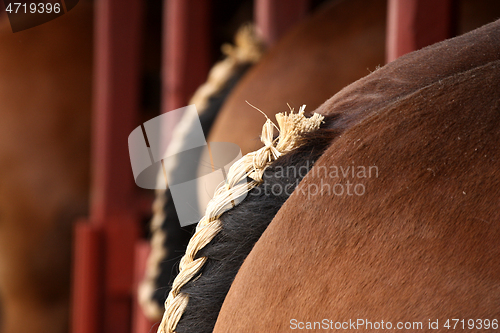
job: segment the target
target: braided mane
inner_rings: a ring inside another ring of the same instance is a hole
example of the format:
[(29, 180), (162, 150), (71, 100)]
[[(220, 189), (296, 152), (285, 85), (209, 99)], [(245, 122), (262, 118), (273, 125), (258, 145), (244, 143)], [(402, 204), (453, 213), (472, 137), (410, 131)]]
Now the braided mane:
[[(189, 302), (189, 295), (182, 292), (181, 288), (194, 279), (198, 277), (208, 257), (199, 255), (200, 251), (220, 232), (222, 225), (220, 218), (222, 214), (231, 209), (252, 189), (263, 182), (263, 173), (270, 164), (281, 156), (299, 147), (301, 143), (301, 135), (311, 132), (319, 128), (324, 118), (323, 116), (316, 114), (309, 118), (304, 117), (304, 105), (297, 112), (281, 113), (276, 115), (278, 126), (274, 125), (269, 118), (263, 126), (261, 140), (265, 146), (260, 149), (246, 155), (231, 166), (226, 181), (218, 187), (213, 198), (208, 205), (205, 215), (198, 224), (195, 233), (191, 239), (179, 266), (179, 273), (175, 280), (165, 303), (165, 312), (158, 330), (159, 333), (174, 333), (177, 326)], [(273, 132), (275, 126), (279, 129), (279, 136), (273, 140)]]

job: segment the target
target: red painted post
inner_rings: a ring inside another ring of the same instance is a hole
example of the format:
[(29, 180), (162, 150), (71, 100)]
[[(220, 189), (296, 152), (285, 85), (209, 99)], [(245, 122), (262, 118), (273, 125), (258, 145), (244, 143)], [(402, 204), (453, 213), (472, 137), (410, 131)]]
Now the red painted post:
[[(163, 79), (162, 100), (162, 113), (168, 112), (187, 105), (190, 98), (195, 91), (206, 79), (211, 64), (210, 53), (210, 18), (211, 0), (165, 0), (164, 8), (163, 43), (163, 67), (162, 75)], [(166, 131), (167, 140), (170, 140), (170, 135), (180, 118), (168, 124)]]
[(210, 51), (210, 20), (211, 0), (166, 0), (164, 18), (164, 37), (163, 60), (164, 64), (163, 69), (164, 86), (163, 93), (164, 101), (163, 112), (167, 112), (187, 105), (188, 101), (197, 88), (205, 81), (212, 62)]
[(309, 0), (255, 0), (254, 14), (254, 18), (258, 31), (268, 46), (272, 46), (293, 26), (299, 21), (306, 16), (309, 9)]
[(387, 30), (386, 61), (390, 62), (405, 54), (454, 36), (454, 0), (388, 0), (388, 17)]
[[(89, 224), (85, 226), (80, 225), (74, 230), (76, 234), (72, 325), (73, 333), (129, 333), (131, 328), (134, 246), (139, 237), (139, 229), (137, 212), (133, 204), (137, 189), (134, 183), (128, 152), (128, 135), (138, 124), (136, 119), (139, 105), (140, 81), (140, 56), (141, 46), (142, 0), (101, 0), (96, 2), (95, 29), (94, 87), (92, 161), (92, 169), (93, 173)], [(78, 276), (82, 274), (90, 276), (89, 281)], [(100, 283), (94, 282), (97, 277)]]
[[(189, 100), (199, 86), (205, 81), (212, 62), (210, 51), (210, 20), (211, 0), (165, 0), (164, 11), (163, 69), (162, 112), (167, 112), (188, 105)], [(167, 135), (172, 132), (178, 120), (168, 124)]]
[[(148, 257), (150, 252), (150, 246), (148, 241), (142, 240), (136, 244), (135, 253), (135, 264), (134, 289), (137, 290), (138, 284), (142, 281), (144, 274)], [(132, 333), (145, 333), (156, 332), (160, 322), (153, 322), (148, 319), (142, 311), (141, 307), (139, 306), (137, 293), (135, 291), (134, 296), (134, 305), (133, 326)]]
[(81, 220), (76, 222), (75, 229), (73, 263), (74, 267), (73, 274), (73, 288), (71, 332), (100, 332), (101, 321), (100, 314), (102, 312), (101, 299), (102, 298), (100, 284), (102, 279), (100, 267), (102, 262), (100, 259), (102, 249), (101, 234), (98, 229), (86, 220)]

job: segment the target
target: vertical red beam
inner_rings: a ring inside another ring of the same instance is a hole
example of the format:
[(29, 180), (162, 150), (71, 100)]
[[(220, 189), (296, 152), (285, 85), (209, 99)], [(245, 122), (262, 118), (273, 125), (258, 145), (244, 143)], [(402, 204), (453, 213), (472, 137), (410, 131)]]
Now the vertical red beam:
[(95, 3), (95, 27), (94, 88), (92, 160), (92, 169), (93, 173), (89, 224), (85, 226), (79, 225), (76, 229), (72, 332), (77, 333), (130, 333), (131, 319), (133, 277), (134, 245), (139, 236), (139, 228), (133, 203), (136, 190), (129, 160), (127, 139), (129, 134), (138, 124), (136, 120), (139, 100), (142, 0), (100, 0)]
[[(135, 274), (134, 289), (137, 290), (139, 284), (143, 279), (147, 261), (150, 253), (150, 246), (148, 241), (144, 240), (136, 243), (135, 254)], [(134, 292), (134, 305), (133, 328), (132, 333), (149, 333), (156, 332), (160, 322), (152, 322), (146, 317), (142, 311), (138, 301), (138, 297), (137, 292)]]
[(303, 18), (304, 18), (309, 9), (309, 0), (255, 0), (254, 15), (254, 19), (258, 30), (264, 40), (268, 46), (272, 46), (294, 25)]
[(386, 57), (388, 63), (405, 54), (454, 36), (454, 0), (388, 0), (388, 13), (387, 34)]
[(73, 263), (74, 264), (73, 277), (72, 312), (71, 332), (76, 333), (101, 332), (101, 322), (100, 313), (102, 312), (101, 301), (101, 272), (99, 268), (101, 263), (100, 257), (101, 251), (101, 242), (99, 230), (85, 220), (81, 220), (76, 223), (75, 228)]
[[(164, 7), (163, 34), (164, 38), (163, 42), (162, 91), (162, 112), (167, 112), (188, 105), (189, 100), (197, 88), (205, 81), (212, 62), (211, 58), (210, 39), (211, 41), (210, 24), (211, 0), (165, 0)], [(168, 124), (167, 137), (172, 131), (179, 119)]]
[(132, 302), (134, 245), (139, 236), (139, 228), (133, 202), (136, 189), (128, 153), (128, 135), (138, 125), (137, 121), (140, 93), (140, 60), (143, 4), (143, 0), (101, 0), (96, 3), (95, 54), (95, 87), (94, 94), (95, 100), (93, 161), (94, 165), (91, 204), (91, 223), (102, 228), (104, 235), (104, 249), (103, 332), (108, 333), (121, 333), (130, 332)]
[(187, 105), (188, 101), (197, 88), (205, 81), (211, 65), (210, 20), (211, 0), (166, 0), (164, 8), (164, 33), (163, 56), (163, 112), (167, 112)]
[(123, 209), (127, 210), (131, 203), (136, 189), (133, 178), (128, 151), (128, 135), (137, 125), (140, 91), (140, 64), (142, 4), (142, 0), (101, 0), (96, 3), (95, 28), (95, 56), (93, 140), (93, 169), (91, 214), (92, 220), (96, 223), (106, 223), (106, 218), (110, 216), (123, 215)]

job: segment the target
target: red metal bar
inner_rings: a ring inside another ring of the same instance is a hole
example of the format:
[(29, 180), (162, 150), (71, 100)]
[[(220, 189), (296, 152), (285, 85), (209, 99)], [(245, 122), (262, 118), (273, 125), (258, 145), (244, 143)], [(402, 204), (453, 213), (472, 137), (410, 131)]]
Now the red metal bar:
[[(210, 20), (211, 0), (165, 0), (164, 11), (163, 73), (162, 112), (167, 112), (188, 105), (189, 100), (199, 86), (205, 81), (212, 62), (210, 55)], [(169, 136), (180, 118), (168, 124), (166, 131), (167, 140), (171, 140)]]
[(100, 280), (102, 279), (100, 270), (95, 268), (102, 266), (101, 256), (102, 246), (100, 236), (100, 231), (86, 220), (79, 220), (75, 226), (75, 247), (73, 265), (74, 265), (73, 276), (73, 288), (71, 332), (99, 332), (101, 324), (100, 319), (101, 307)]
[(454, 32), (454, 0), (388, 0), (388, 19), (387, 30), (386, 61), (390, 62), (405, 54), (443, 40), (452, 37)]
[(105, 229), (105, 261), (104, 310), (103, 333), (125, 333), (131, 331), (131, 324), (133, 301), (133, 295), (136, 291), (133, 287), (134, 265), (134, 247), (140, 236), (138, 220), (130, 210), (130, 217), (123, 216), (107, 219), (108, 224)]
[[(163, 27), (164, 32), (163, 51), (163, 71), (162, 112), (167, 112), (188, 105), (189, 100), (197, 88), (205, 81), (212, 62), (210, 45), (210, 20), (211, 0), (165, 0)], [(149, 251), (149, 243), (139, 241), (136, 245), (135, 280), (136, 285), (143, 278)], [(135, 300), (133, 318), (133, 333), (144, 333), (154, 331), (159, 323), (152, 323), (145, 316)], [(175, 126), (180, 119), (168, 123), (166, 131), (167, 135), (171, 134)], [(136, 292), (134, 287), (134, 296)]]
[(307, 14), (309, 7), (309, 0), (255, 0), (254, 17), (258, 31), (268, 46), (274, 45), (287, 31)]
[[(75, 265), (73, 316), (73, 333), (130, 333), (132, 304), (134, 245), (139, 237), (139, 229), (136, 209), (133, 204), (136, 191), (129, 159), (127, 139), (129, 134), (138, 124), (136, 120), (139, 102), (140, 64), (142, 9), (143, 2), (139, 0), (101, 0), (96, 3), (95, 28), (94, 99), (93, 148), (93, 172), (89, 226), (76, 228), (76, 234)], [(99, 283), (82, 281), (78, 276), (84, 272), (94, 279), (100, 277)], [(95, 243), (98, 238), (103, 242), (96, 251)]]
[[(134, 289), (136, 290), (143, 277), (146, 266), (147, 261), (150, 251), (150, 246), (148, 241), (144, 240), (137, 243), (135, 249), (135, 274)], [(143, 313), (141, 308), (138, 303), (137, 297), (137, 293), (135, 293), (134, 305), (133, 328), (132, 333), (145, 333), (156, 332), (160, 322), (151, 322)]]
[(106, 217), (123, 214), (123, 209), (130, 207), (136, 188), (133, 178), (128, 152), (128, 135), (137, 125), (137, 114), (139, 102), (140, 40), (141, 35), (142, 1), (138, 0), (101, 0), (96, 3), (95, 32), (95, 62), (93, 144), (93, 172), (91, 213), (92, 221), (98, 223), (105, 223)]
[(187, 105), (190, 98), (195, 91), (206, 79), (211, 64), (210, 49), (210, 18), (211, 0), (166, 0), (165, 6), (164, 21), (164, 57), (163, 76), (164, 80), (163, 95), (164, 99), (163, 112), (167, 112)]

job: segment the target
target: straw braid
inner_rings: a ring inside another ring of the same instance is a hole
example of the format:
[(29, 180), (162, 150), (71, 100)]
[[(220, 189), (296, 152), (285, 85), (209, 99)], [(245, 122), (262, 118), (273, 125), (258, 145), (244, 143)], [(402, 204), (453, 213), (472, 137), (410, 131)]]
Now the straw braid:
[[(233, 75), (246, 66), (257, 63), (264, 52), (263, 42), (258, 37), (252, 24), (246, 24), (239, 29), (235, 38), (235, 45), (227, 44), (222, 45), (222, 51), (226, 58), (213, 66), (205, 83), (199, 87), (191, 99), (189, 104), (195, 104), (200, 115), (204, 113), (209, 106), (209, 99), (221, 92)], [(145, 315), (150, 319), (155, 321), (162, 317), (164, 310), (151, 296), (158, 287), (156, 281), (161, 272), (160, 264), (168, 255), (168, 250), (164, 246), (167, 235), (162, 229), (162, 225), (167, 217), (164, 212), (166, 201), (166, 189), (156, 190), (155, 200), (153, 204), (153, 215), (150, 227), (152, 236), (151, 241), (151, 251), (148, 257), (145, 275), (138, 288), (138, 297), (139, 303)], [(186, 142), (190, 142), (189, 134), (196, 121), (190, 112), (184, 116), (176, 127), (172, 137), (181, 139), (173, 140), (168, 149), (171, 156), (181, 152)], [(168, 180), (178, 166), (175, 159), (170, 159), (165, 167), (166, 176)], [(165, 180), (163, 170), (158, 175), (159, 183), (163, 183)]]
[[(178, 275), (175, 279), (171, 290), (165, 302), (165, 312), (157, 333), (174, 333), (177, 325), (188, 303), (189, 295), (180, 292), (180, 289), (198, 274), (208, 258), (203, 256), (195, 259), (198, 252), (210, 242), (222, 228), (222, 224), (219, 218), (225, 212), (233, 208), (240, 198), (253, 188), (261, 183), (263, 174), (269, 164), (284, 154), (299, 146), (298, 140), (301, 134), (318, 129), (323, 120), (323, 116), (316, 114), (309, 118), (304, 117), (305, 105), (300, 108), (298, 113), (281, 113), (276, 115), (279, 128), (279, 137), (273, 140), (273, 131), (276, 126), (268, 118), (263, 127), (261, 139), (265, 147), (246, 155), (231, 166), (225, 182), (218, 187), (213, 198), (209, 203), (204, 216), (197, 225), (195, 233), (189, 243), (185, 254), (180, 262)], [(250, 183), (246, 182), (247, 177), (253, 179)]]

